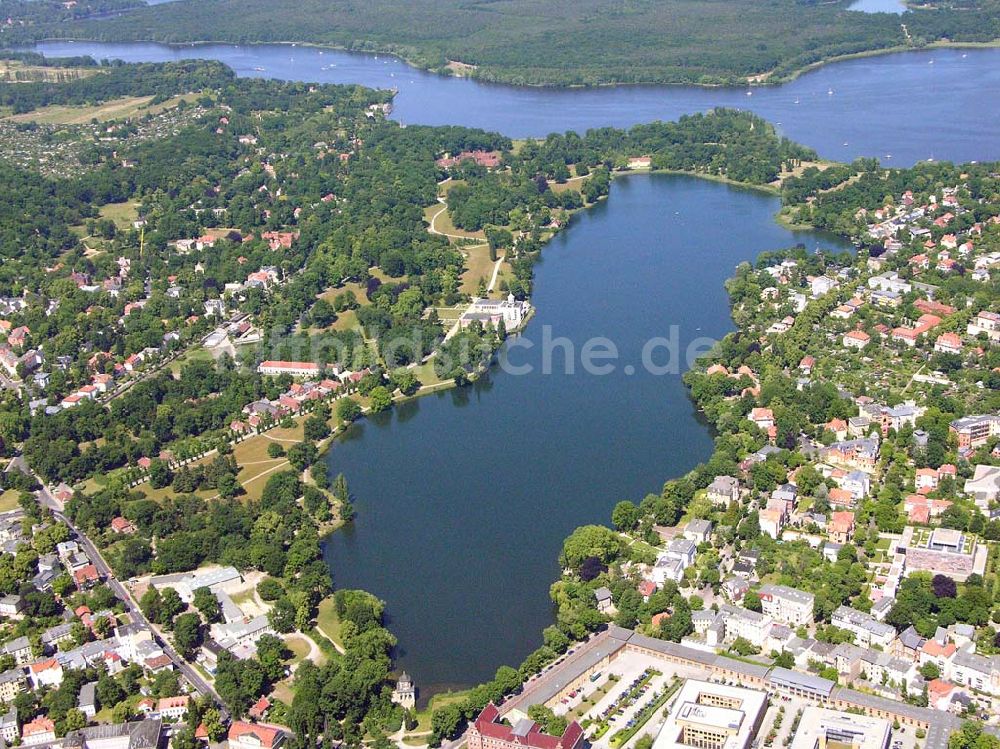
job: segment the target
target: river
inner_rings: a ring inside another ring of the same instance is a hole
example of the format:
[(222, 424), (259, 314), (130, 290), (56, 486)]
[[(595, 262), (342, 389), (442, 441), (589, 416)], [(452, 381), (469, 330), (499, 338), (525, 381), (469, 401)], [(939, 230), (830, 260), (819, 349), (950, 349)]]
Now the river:
[[(556, 560), (562, 540), (577, 524), (608, 521), (611, 507), (622, 498), (639, 499), (710, 455), (711, 437), (693, 410), (679, 377), (690, 362), (682, 355), (675, 374), (653, 375), (639, 364), (641, 347), (651, 337), (677, 335), (681, 351), (697, 337), (719, 337), (732, 329), (723, 283), (737, 264), (763, 251), (802, 242), (809, 248), (846, 249), (844, 241), (812, 232), (792, 234), (772, 221), (779, 201), (770, 195), (688, 177), (659, 175), (616, 179), (609, 200), (582, 214), (543, 251), (532, 301), (539, 311), (524, 336), (534, 347), (511, 352), (512, 364), (533, 366), (532, 374), (497, 373), (473, 387), (426, 397), (356, 426), (327, 456), (332, 471), (346, 474), (359, 513), (353, 526), (332, 536), (324, 549), (337, 585), (366, 588), (387, 601), (389, 625), (401, 640), (397, 662), (414, 676), (426, 697), (430, 692), (483, 681), (501, 664), (516, 665), (541, 642), (541, 630), (553, 621), (547, 588), (558, 576)], [(36, 48), (48, 55), (82, 54), (135, 61), (201, 57), (223, 60), (240, 74), (399, 88), (393, 116), (405, 123), (461, 124), (498, 130), (516, 137), (608, 125), (623, 126), (724, 105), (750, 108), (777, 123), (785, 134), (835, 159), (892, 154), (891, 164), (907, 165), (926, 158), (961, 160), (1000, 158), (1000, 49), (922, 52), (851, 60), (815, 70), (784, 86), (753, 90), (634, 87), (575, 90), (527, 89), (442, 77), (414, 70), (391, 58), (298, 47), (209, 45), (175, 48), (152, 44), (45, 43)], [(580, 372), (580, 348), (596, 335), (614, 342), (621, 355), (612, 374), (601, 376)], [(542, 373), (544, 331), (573, 343), (576, 374), (560, 363), (552, 374)]]

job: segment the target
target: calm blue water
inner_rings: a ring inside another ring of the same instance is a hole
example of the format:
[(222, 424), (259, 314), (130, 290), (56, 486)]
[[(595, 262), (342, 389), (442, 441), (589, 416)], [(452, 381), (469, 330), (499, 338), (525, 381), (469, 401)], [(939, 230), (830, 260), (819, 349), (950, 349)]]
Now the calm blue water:
[[(845, 249), (841, 240), (813, 233), (793, 234), (772, 222), (779, 203), (774, 197), (692, 178), (660, 175), (616, 180), (609, 201), (581, 215), (543, 251), (533, 301), (539, 312), (524, 336), (535, 347), (512, 352), (513, 363), (533, 365), (533, 373), (519, 377), (501, 372), (471, 388), (424, 398), (357, 426), (327, 455), (331, 471), (346, 474), (359, 514), (351, 528), (333, 535), (324, 549), (337, 585), (364, 587), (387, 601), (391, 629), (400, 637), (399, 661), (427, 692), (483, 681), (502, 663), (516, 665), (541, 642), (540, 631), (553, 620), (547, 589), (558, 573), (555, 561), (563, 539), (577, 524), (606, 521), (616, 501), (658, 491), (664, 480), (687, 471), (711, 452), (710, 436), (695, 414), (678, 375), (654, 376), (640, 367), (628, 374), (648, 338), (676, 334), (682, 350), (698, 336), (720, 337), (732, 329), (723, 283), (741, 260), (800, 241), (811, 248)], [(638, 87), (573, 90), (527, 89), (446, 78), (410, 69), (396, 59), (299, 47), (210, 45), (176, 48), (153, 44), (45, 43), (35, 49), (50, 55), (84, 54), (139, 62), (197, 57), (221, 60), (245, 75), (399, 88), (394, 116), (404, 123), (460, 124), (498, 130), (515, 137), (671, 118), (719, 105), (748, 107), (778, 124), (784, 133), (834, 159), (874, 155), (903, 166), (925, 158), (960, 160), (1000, 159), (1000, 50), (922, 52), (850, 61), (818, 69), (782, 87), (746, 90)], [(577, 350), (595, 335), (614, 341), (621, 354), (613, 375), (541, 374), (543, 336), (567, 338)]]
[[(905, 12), (906, 8), (905, 4), (900, 0), (857, 0), (848, 7), (848, 9), (867, 13), (891, 13), (899, 15)], [(162, 2), (170, 0), (159, 0)]]
[(120, 44), (49, 42), (37, 45), (35, 50), (51, 56), (90, 54), (99, 59), (116, 58), (134, 62), (197, 58), (221, 60), (241, 75), (336, 83), (358, 83), (377, 88), (398, 88), (394, 116), (402, 122), (416, 124), (457, 124), (499, 131), (514, 137), (543, 137), (550, 133), (612, 125), (621, 126), (670, 118), (719, 106), (749, 108), (777, 124), (784, 134), (819, 151), (824, 157), (841, 160), (874, 155), (895, 166), (930, 158), (959, 161), (1000, 159), (1000, 49), (926, 51), (858, 59), (822, 67), (782, 86), (755, 88), (749, 97), (746, 89), (677, 87), (608, 87), (597, 89), (543, 89), (484, 84), (469, 79), (447, 78), (411, 68), (395, 58), (280, 45), (207, 45), (172, 47), (148, 43)]
[[(720, 337), (732, 328), (722, 282), (741, 261), (763, 250), (804, 242), (808, 247), (845, 248), (844, 242), (812, 233), (794, 235), (772, 222), (776, 198), (690, 177), (662, 176), (617, 179), (609, 201), (581, 215), (543, 251), (533, 301), (539, 312), (524, 334), (535, 348), (513, 352), (510, 361), (535, 367), (530, 375), (498, 374), (483, 386), (420, 399), (381, 422), (359, 424), (350, 438), (328, 453), (332, 473), (343, 472), (357, 501), (358, 516), (352, 529), (332, 535), (325, 551), (337, 585), (363, 586), (388, 601), (392, 628), (402, 641), (401, 663), (427, 688), (483, 681), (502, 663), (516, 665), (540, 643), (540, 631), (553, 621), (547, 589), (558, 576), (556, 561), (563, 540), (576, 525), (607, 521), (615, 502), (659, 491), (665, 478), (682, 474), (711, 454), (708, 430), (698, 421), (678, 375), (656, 376), (640, 367), (642, 345), (653, 336), (669, 337), (675, 329), (682, 351), (698, 336)], [(613, 341), (621, 353), (615, 372), (604, 377), (580, 372), (580, 346), (597, 335)], [(566, 337), (578, 352), (576, 374), (567, 374), (561, 365), (550, 375), (542, 374), (544, 330), (551, 325), (550, 339)], [(689, 367), (683, 357), (678, 372)]]

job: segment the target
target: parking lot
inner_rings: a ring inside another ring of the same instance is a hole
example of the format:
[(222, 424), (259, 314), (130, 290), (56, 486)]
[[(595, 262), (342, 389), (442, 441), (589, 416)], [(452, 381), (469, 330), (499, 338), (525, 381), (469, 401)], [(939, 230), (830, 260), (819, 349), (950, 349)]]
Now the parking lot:
[[(602, 736), (593, 741), (593, 746), (599, 749), (607, 749), (611, 736), (628, 726), (629, 722), (674, 681), (675, 674), (685, 678), (699, 678), (704, 676), (695, 669), (672, 669), (669, 664), (651, 661), (639, 655), (627, 654), (615, 660), (611, 668), (602, 671), (596, 680), (588, 683), (574, 694), (549, 705), (558, 716), (570, 714), (581, 722), (589, 718), (595, 720), (615, 705), (622, 696), (628, 692), (635, 681), (641, 679), (647, 668), (652, 667), (663, 672), (654, 675), (646, 684), (641, 695), (632, 702), (625, 705), (623, 710), (609, 718), (609, 728)], [(656, 734), (663, 722), (662, 713), (651, 717), (645, 727), (624, 746), (629, 747), (644, 733)], [(588, 706), (582, 704), (589, 699), (595, 703)], [(608, 680), (611, 675), (618, 676), (617, 681)], [(589, 736), (593, 729), (587, 730)]]

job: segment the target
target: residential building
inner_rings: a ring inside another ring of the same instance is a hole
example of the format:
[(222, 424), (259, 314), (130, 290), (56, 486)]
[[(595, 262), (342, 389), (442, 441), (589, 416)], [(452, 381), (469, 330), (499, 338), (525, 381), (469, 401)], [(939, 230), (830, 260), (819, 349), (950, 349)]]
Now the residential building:
[(709, 539), (712, 529), (712, 525), (711, 521), (700, 519), (695, 519), (688, 522), (683, 532), (683, 537), (697, 544), (706, 543)]
[(812, 623), (814, 612), (814, 595), (810, 593), (786, 586), (766, 584), (762, 586), (758, 592), (760, 596), (764, 613), (777, 621), (793, 626)]
[(844, 334), (842, 338), (842, 346), (855, 349), (864, 349), (870, 343), (871, 339), (869, 334), (861, 330), (852, 330)]
[(28, 637), (22, 636), (9, 641), (0, 648), (0, 653), (13, 656), (17, 665), (23, 665), (28, 663), (32, 657), (31, 645)]
[(785, 524), (787, 516), (783, 510), (768, 507), (762, 510), (758, 513), (759, 524), (761, 531), (776, 540), (780, 539), (782, 530)]
[(89, 720), (95, 717), (97, 710), (96, 682), (89, 682), (82, 685), (78, 698), (78, 708)]
[(0, 716), (0, 737), (8, 746), (15, 743), (18, 739), (20, 735), (17, 710), (16, 706), (11, 706), (10, 710)]
[(1000, 341), (1000, 316), (996, 313), (988, 311), (982, 311), (967, 325), (967, 334), (974, 337), (984, 333), (990, 341), (995, 342)]
[(854, 633), (856, 644), (865, 647), (877, 646), (886, 649), (890, 647), (896, 636), (895, 628), (887, 624), (877, 621), (871, 616), (855, 609), (845, 606), (840, 606), (832, 613), (831, 624), (836, 627)]
[(598, 612), (605, 614), (611, 614), (614, 608), (612, 593), (607, 587), (599, 587), (594, 591), (594, 595)]
[(284, 743), (285, 736), (281, 730), (275, 727), (238, 721), (234, 721), (230, 726), (227, 737), (230, 749), (276, 749)]
[(20, 595), (14, 594), (9, 594), (0, 598), (0, 616), (17, 620), (23, 618), (24, 602)]
[(832, 542), (839, 544), (844, 544), (849, 543), (853, 535), (854, 529), (854, 513), (849, 511), (834, 511), (832, 515), (827, 527), (828, 536)]
[(40, 716), (23, 725), (21, 733), (22, 744), (26, 746), (31, 746), (41, 744), (50, 743), (55, 740), (55, 726), (53, 721), (44, 716)]
[(172, 697), (162, 698), (158, 700), (156, 710), (162, 718), (166, 718), (174, 720), (179, 720), (185, 717), (187, 713), (190, 700), (189, 695), (182, 695)]
[(707, 488), (707, 498), (715, 505), (721, 505), (727, 507), (731, 504), (738, 501), (740, 496), (740, 486), (738, 480), (730, 476), (717, 476)]
[(29, 675), (35, 688), (39, 688), (43, 686), (50, 686), (57, 687), (62, 683), (63, 677), (63, 669), (61, 664), (54, 658), (50, 658), (30, 665), (29, 670)]
[(959, 451), (968, 452), (975, 449), (984, 444), (992, 436), (1000, 435), (1000, 416), (994, 415), (974, 415), (957, 419), (951, 422), (949, 427), (951, 432), (957, 436)]
[(20, 693), (26, 690), (26, 677), (22, 668), (15, 667), (0, 674), (0, 701), (9, 703)]

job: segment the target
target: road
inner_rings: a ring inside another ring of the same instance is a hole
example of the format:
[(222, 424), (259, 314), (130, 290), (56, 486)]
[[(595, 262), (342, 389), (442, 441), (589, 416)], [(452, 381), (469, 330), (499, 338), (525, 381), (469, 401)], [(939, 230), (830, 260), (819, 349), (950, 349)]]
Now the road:
[[(116, 596), (124, 603), (132, 621), (143, 625), (155, 633), (156, 631), (141, 610), (130, 592), (114, 575), (110, 567), (91, 540), (63, 513), (60, 504), (54, 497), (51, 491), (39, 478), (35, 476), (42, 488), (36, 493), (42, 505), (51, 510), (56, 518), (70, 529), (78, 542)], [(202, 678), (198, 671), (179, 655), (167, 642), (157, 635), (157, 639), (161, 645), (164, 652), (173, 662), (175, 666), (198, 692), (212, 698), (219, 708), (224, 720), (228, 720), (228, 712), (212, 686)]]

